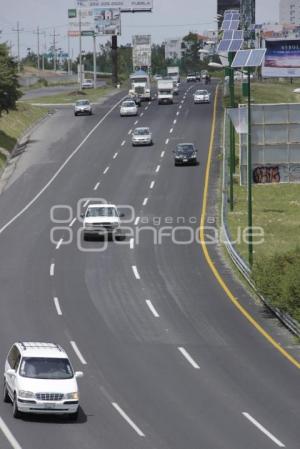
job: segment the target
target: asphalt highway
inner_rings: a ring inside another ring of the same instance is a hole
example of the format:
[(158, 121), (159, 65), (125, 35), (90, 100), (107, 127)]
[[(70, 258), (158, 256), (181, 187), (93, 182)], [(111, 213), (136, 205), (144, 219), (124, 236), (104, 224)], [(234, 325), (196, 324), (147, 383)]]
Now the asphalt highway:
[[(18, 420), (13, 419), (11, 404), (0, 404), (0, 448), (29, 449), (265, 449), (280, 447), (299, 449), (299, 373), (296, 367), (262, 336), (233, 305), (211, 272), (197, 239), (203, 201), (204, 183), (214, 108), (215, 85), (210, 86), (213, 101), (207, 105), (193, 105), (192, 94), (199, 84), (182, 84), (181, 92), (173, 105), (159, 106), (155, 98), (140, 108), (138, 117), (120, 117), (116, 104), (121, 98), (121, 94), (97, 109), (92, 117), (71, 117), (69, 111), (59, 111), (60, 126), (66, 123), (66, 138), (53, 145), (51, 164), (42, 165), (40, 174), (26, 176), (31, 185), (25, 188), (26, 174), (7, 189), (0, 198), (1, 309), (0, 320), (0, 360), (3, 367), (10, 345), (15, 341), (56, 341), (66, 349), (76, 370), (84, 371), (84, 378), (80, 379), (81, 407), (78, 422), (74, 423), (59, 417), (28, 416)], [(88, 201), (99, 201), (104, 199), (120, 206), (129, 222), (127, 239), (121, 243), (96, 240), (83, 242), (78, 211), (82, 212)], [(199, 166), (174, 167), (172, 150), (177, 142), (194, 142), (198, 150)], [(131, 147), (130, 136), (134, 126), (150, 126), (155, 145), (147, 147)]]

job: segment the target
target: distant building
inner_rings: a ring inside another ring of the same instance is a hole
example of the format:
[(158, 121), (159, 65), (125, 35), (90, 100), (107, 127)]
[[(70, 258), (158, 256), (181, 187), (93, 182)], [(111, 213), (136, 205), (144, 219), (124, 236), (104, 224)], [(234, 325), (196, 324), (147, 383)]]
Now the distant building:
[(280, 0), (279, 9), (279, 20), (281, 24), (293, 24), (295, 25), (300, 23), (300, 0)]
[(182, 51), (181, 46), (182, 42), (182, 38), (176, 38), (172, 39), (167, 39), (165, 42), (165, 59), (168, 60), (166, 59), (176, 60), (176, 59), (180, 60), (182, 56)]

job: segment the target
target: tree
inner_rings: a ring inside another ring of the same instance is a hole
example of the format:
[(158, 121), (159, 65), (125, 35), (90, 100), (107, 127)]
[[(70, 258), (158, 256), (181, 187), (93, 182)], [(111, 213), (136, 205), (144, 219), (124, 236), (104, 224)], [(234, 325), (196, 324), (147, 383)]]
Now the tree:
[(182, 56), (181, 65), (182, 71), (186, 73), (195, 71), (199, 71), (203, 68), (204, 64), (200, 60), (199, 51), (202, 47), (202, 42), (203, 41), (199, 40), (198, 34), (191, 32), (183, 38), (182, 45)]
[(0, 117), (3, 111), (9, 112), (9, 110), (16, 108), (16, 102), (21, 95), (22, 95), (18, 88), (19, 88), (17, 73), (17, 65), (13, 58), (9, 56), (9, 50), (7, 44), (0, 44)]

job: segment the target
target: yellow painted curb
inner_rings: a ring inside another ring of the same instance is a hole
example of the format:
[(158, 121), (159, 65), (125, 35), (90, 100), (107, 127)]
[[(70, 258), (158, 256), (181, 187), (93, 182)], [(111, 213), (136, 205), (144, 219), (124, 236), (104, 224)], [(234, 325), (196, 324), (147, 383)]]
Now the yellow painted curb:
[(288, 360), (296, 367), (300, 370), (300, 363), (290, 354), (277, 343), (269, 333), (263, 329), (263, 328), (251, 315), (239, 302), (237, 297), (236, 299), (233, 294), (225, 282), (215, 266), (209, 254), (205, 241), (204, 231), (206, 214), (210, 172), (213, 147), (216, 123), (216, 117), (218, 94), (218, 87), (217, 85), (214, 101), (213, 117), (210, 140), (208, 157), (205, 175), (205, 181), (202, 210), (200, 224), (200, 240), (202, 249), (206, 260), (210, 268), (218, 282), (230, 300), (241, 313), (272, 346), (276, 349)]

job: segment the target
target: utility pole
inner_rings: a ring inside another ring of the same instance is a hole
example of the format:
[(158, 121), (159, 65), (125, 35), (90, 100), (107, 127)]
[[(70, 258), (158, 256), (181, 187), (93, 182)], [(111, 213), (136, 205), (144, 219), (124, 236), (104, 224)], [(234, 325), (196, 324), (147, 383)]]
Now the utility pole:
[(57, 40), (56, 40), (59, 36), (55, 31), (55, 27), (53, 30), (53, 35), (49, 35), (52, 37), (53, 37), (53, 66), (55, 73), (57, 68), (56, 65), (57, 61), (56, 48)]
[(96, 81), (97, 77), (96, 72), (97, 72), (96, 63), (96, 34), (94, 31), (93, 36), (93, 62), (94, 80), (94, 89), (96, 89)]
[(79, 7), (79, 68), (80, 72), (79, 77), (79, 90), (82, 90), (82, 80), (83, 82), (82, 75), (83, 75), (82, 70), (82, 45), (81, 24), (81, 10)]
[(115, 87), (118, 83), (118, 67), (117, 42), (117, 35), (113, 35), (112, 38), (112, 82)]
[(18, 57), (17, 55), (18, 63), (18, 72), (20, 72), (20, 32), (25, 30), (23, 29), (21, 29), (19, 25), (19, 20), (17, 23), (17, 27), (16, 29), (12, 29), (12, 31), (17, 32), (17, 51)]
[(70, 50), (70, 39), (69, 32), (67, 36), (68, 44), (68, 75), (72, 74), (71, 73), (71, 65)]
[(37, 28), (37, 31), (33, 31), (35, 32), (33, 33), (37, 35), (37, 67), (39, 73), (40, 71), (40, 36), (42, 33), (40, 32), (39, 25)]

